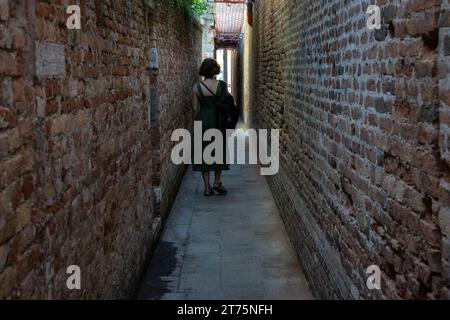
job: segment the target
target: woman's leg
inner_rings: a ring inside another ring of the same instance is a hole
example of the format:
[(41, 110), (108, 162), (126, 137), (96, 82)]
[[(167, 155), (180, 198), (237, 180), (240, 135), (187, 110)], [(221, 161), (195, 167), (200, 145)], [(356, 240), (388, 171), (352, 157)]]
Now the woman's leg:
[(220, 186), (221, 182), (221, 180), (222, 170), (216, 170), (215, 173), (215, 180), (214, 185), (219, 186)]
[(206, 171), (202, 173), (202, 175), (205, 187), (205, 192), (209, 193), (209, 192), (213, 191), (211, 190), (210, 179), (210, 175), (208, 171)]
[(217, 170), (215, 171), (215, 175), (214, 190), (220, 195), (225, 195), (228, 193), (226, 189), (223, 186), (221, 180), (222, 170)]

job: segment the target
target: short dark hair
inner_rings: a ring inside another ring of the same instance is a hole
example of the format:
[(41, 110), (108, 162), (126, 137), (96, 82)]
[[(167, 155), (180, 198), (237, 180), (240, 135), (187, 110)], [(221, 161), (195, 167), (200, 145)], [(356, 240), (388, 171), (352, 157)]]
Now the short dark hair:
[(215, 59), (211, 58), (206, 58), (203, 62), (200, 68), (199, 75), (204, 77), (207, 78), (212, 78), (220, 73), (221, 69), (220, 65), (218, 63)]

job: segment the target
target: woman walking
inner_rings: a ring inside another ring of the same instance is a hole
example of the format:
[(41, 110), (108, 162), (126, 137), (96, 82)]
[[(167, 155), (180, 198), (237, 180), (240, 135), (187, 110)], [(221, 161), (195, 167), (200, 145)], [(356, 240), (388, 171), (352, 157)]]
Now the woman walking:
[[(219, 81), (214, 78), (220, 73), (220, 66), (215, 59), (207, 58), (203, 62), (200, 68), (200, 76), (204, 77), (204, 80), (196, 84), (193, 88), (193, 110), (199, 110), (197, 115), (195, 121), (202, 121), (203, 133), (209, 129), (217, 129), (222, 131), (224, 151), (223, 149), (224, 159), (223, 164), (215, 164), (209, 165), (204, 162), (202, 153), (202, 163), (193, 165), (194, 171), (202, 172), (203, 179), (205, 187), (204, 195), (208, 197), (213, 196), (216, 192), (220, 195), (226, 195), (227, 191), (224, 187), (221, 180), (223, 170), (229, 170), (229, 165), (226, 161), (226, 137), (225, 130), (219, 126), (219, 113), (216, 103), (217, 97), (220, 97), (228, 93), (227, 84), (223, 81)], [(210, 172), (214, 172), (214, 183), (211, 187), (210, 178)], [(211, 142), (203, 142), (202, 152)]]

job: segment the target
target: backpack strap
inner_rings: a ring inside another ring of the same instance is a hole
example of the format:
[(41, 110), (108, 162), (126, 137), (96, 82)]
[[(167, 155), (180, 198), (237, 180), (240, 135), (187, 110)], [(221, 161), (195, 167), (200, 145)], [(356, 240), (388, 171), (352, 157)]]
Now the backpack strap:
[(207, 87), (205, 83), (201, 82), (201, 83), (212, 95), (213, 96), (216, 98), (218, 98), (218, 97), (215, 93), (211, 92), (213, 91), (211, 90)]

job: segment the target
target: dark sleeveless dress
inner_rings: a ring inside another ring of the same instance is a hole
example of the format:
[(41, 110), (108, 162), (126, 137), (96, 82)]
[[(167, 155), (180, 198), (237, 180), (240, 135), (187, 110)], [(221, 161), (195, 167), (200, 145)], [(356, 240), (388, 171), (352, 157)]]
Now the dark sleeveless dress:
[[(215, 103), (216, 99), (214, 96), (203, 96), (202, 84), (198, 83), (197, 88), (201, 96), (199, 98), (200, 109), (196, 117), (195, 121), (201, 121), (202, 125), (203, 133), (209, 129), (220, 129), (218, 125), (218, 115), (217, 108)], [(223, 164), (217, 164), (209, 165), (203, 162), (202, 164), (193, 164), (193, 171), (208, 172), (219, 170), (229, 170), (230, 168), (229, 164), (226, 164), (227, 154), (226, 149), (227, 151), (226, 136), (225, 131), (221, 130), (224, 138), (223, 145), (224, 159)], [(220, 80), (217, 89), (216, 96), (220, 97), (223, 94), (227, 92), (227, 84)], [(212, 142), (203, 142), (203, 146), (202, 151), (206, 150), (204, 149)]]

